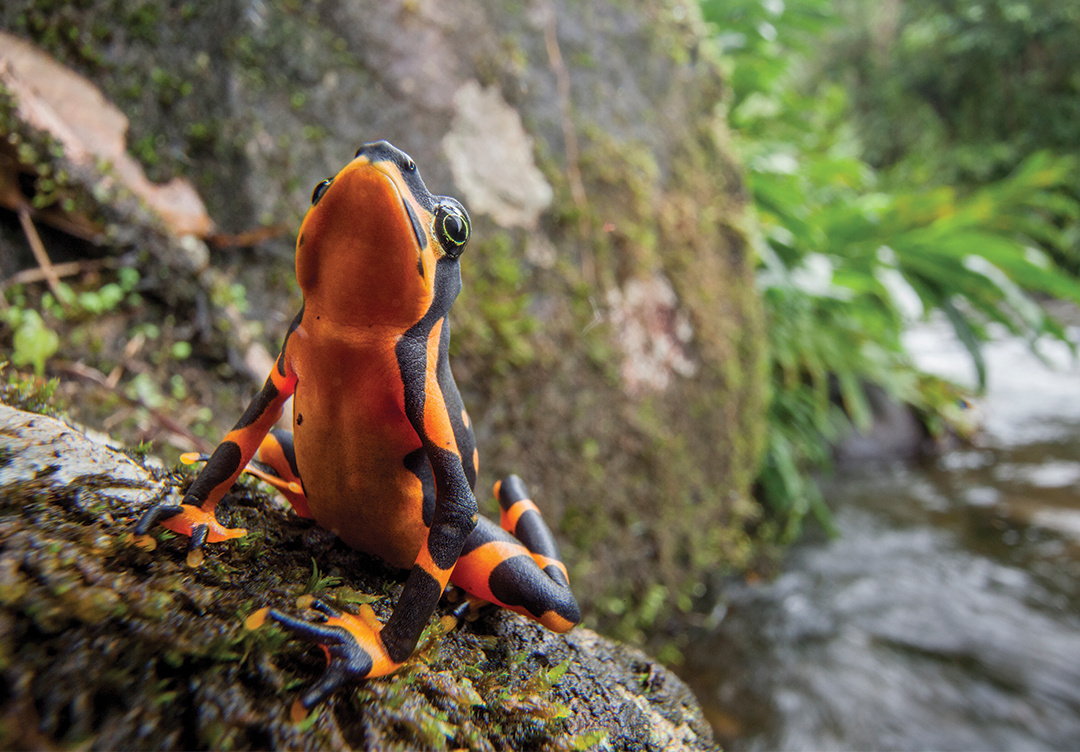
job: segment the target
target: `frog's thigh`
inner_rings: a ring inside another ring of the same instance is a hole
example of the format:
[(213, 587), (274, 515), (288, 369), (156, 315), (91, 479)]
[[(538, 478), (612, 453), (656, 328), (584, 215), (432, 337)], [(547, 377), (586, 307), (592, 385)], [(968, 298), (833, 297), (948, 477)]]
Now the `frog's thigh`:
[(466, 541), (451, 577), (451, 581), (471, 594), (495, 604), (529, 617), (555, 632), (566, 632), (580, 621), (579, 608), (568, 587), (550, 576), (540, 568), (527, 548), (510, 534), (486, 518), (479, 517), (477, 525)]

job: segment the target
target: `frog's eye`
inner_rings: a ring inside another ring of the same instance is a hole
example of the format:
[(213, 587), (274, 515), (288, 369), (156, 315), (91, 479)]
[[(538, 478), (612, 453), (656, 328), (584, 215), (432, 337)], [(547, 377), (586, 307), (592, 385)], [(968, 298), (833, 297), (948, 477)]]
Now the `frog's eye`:
[(403, 165), (404, 170), (407, 172), (416, 172), (417, 167), (413, 159), (407, 156), (406, 155)]
[(333, 181), (333, 178), (329, 178), (324, 180), (315, 186), (312, 195), (312, 206), (316, 205), (325, 193)]
[(463, 207), (456, 201), (452, 199), (444, 199), (439, 204), (436, 210), (433, 222), (433, 229), (444, 251), (452, 258), (457, 258), (464, 250), (468, 242), (470, 234), (470, 226), (468, 217)]

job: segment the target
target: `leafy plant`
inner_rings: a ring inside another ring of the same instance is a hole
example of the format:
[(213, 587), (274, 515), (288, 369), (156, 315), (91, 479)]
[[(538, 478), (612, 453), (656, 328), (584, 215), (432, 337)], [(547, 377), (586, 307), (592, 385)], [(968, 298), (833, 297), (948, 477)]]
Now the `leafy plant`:
[[(853, 101), (851, 122), (866, 145), (866, 159), (898, 183), (978, 186), (1002, 178), (1035, 153), (1049, 149), (1063, 155), (1080, 152), (1080, 79), (1075, 75), (1080, 66), (1080, 4), (1048, 0), (908, 0), (892, 4), (892, 11), (883, 15), (879, 3), (836, 0), (845, 21), (822, 57), (831, 75), (845, 81)], [(1067, 241), (1046, 248), (1072, 274), (1080, 274), (1080, 223), (1072, 219), (1062, 225)], [(1070, 194), (1080, 197), (1080, 173), (1068, 179)]]
[(36, 310), (12, 307), (2, 311), (4, 321), (13, 329), (13, 348), (12, 361), (17, 366), (31, 365), (39, 377), (43, 375), (45, 363), (59, 348), (59, 335), (47, 326)]
[(66, 283), (60, 282), (55, 297), (50, 291), (43, 294), (37, 307), (32, 307), (22, 289), (17, 287), (11, 294), (12, 304), (6, 308), (0, 308), (0, 323), (6, 324), (12, 331), (12, 361), (15, 366), (32, 366), (39, 377), (43, 374), (46, 363), (60, 348), (61, 339), (54, 327), (60, 321), (91, 318), (115, 309), (126, 300), (137, 304), (138, 298), (134, 290), (141, 277), (134, 268), (124, 267), (117, 271), (117, 281), (104, 284), (99, 287), (76, 292)]
[(304, 588), (304, 593), (310, 594), (314, 594), (338, 587), (342, 584), (342, 578), (338, 576), (321, 573), (316, 562), (312, 557), (312, 573)]
[(751, 1), (724, 2), (705, 0), (703, 10), (716, 25), (720, 44), (734, 63), (731, 119), (747, 171), (758, 227), (759, 282), (769, 319), (772, 387), (766, 457), (759, 477), (762, 494), (781, 519), (786, 540), (798, 534), (804, 516), (812, 513), (828, 528), (831, 518), (809, 473), (829, 466), (833, 444), (854, 428), (867, 428), (873, 417), (865, 394), (868, 383), (881, 386), (890, 397), (915, 406), (937, 430), (951, 419), (958, 391), (915, 371), (900, 338), (909, 323), (936, 310), (945, 314), (968, 351), (983, 385), (986, 374), (980, 347), (992, 321), (1033, 342), (1044, 335), (1065, 339), (1064, 331), (1031, 296), (1037, 294), (1080, 301), (1080, 285), (1059, 270), (1042, 248), (1059, 248), (1069, 239), (1062, 229), (1080, 218), (1080, 208), (1066, 186), (1076, 164), (1044, 152), (1033, 154), (1006, 178), (966, 192), (955, 188), (888, 185), (862, 155), (862, 147), (852, 127), (850, 101), (844, 87), (812, 76), (811, 50), (841, 21), (830, 0)]

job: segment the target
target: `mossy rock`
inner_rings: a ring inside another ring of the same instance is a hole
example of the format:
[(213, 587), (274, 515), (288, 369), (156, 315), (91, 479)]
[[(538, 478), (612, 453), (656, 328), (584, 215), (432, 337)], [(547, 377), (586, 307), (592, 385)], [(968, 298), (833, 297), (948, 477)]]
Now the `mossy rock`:
[(582, 749), (604, 742), (610, 750), (712, 749), (711, 735), (689, 690), (670, 672), (641, 653), (580, 629), (559, 637), (517, 615), (491, 614), (443, 635), (436, 619), (418, 650), (398, 674), (341, 689), (303, 722), (289, 720), (290, 703), (324, 668), (322, 652), (274, 627), (246, 630), (242, 619), (265, 604), (296, 612), (296, 596), (312, 592), (341, 608), (369, 600), (384, 619), (404, 578), (288, 512), (249, 485), (239, 484), (221, 507), (232, 523), (249, 527), (246, 539), (211, 546), (197, 569), (186, 565), (186, 542), (159, 530), (156, 551), (132, 546), (130, 530), (139, 513), (157, 498), (182, 491), (191, 478), (147, 467), (56, 419), (0, 405), (0, 748), (77, 747), (96, 749), (396, 749), (409, 750)]
[[(477, 433), (483, 488), (508, 471), (520, 473), (557, 531), (587, 620), (629, 636), (690, 605), (708, 576), (748, 566), (759, 549), (750, 530), (760, 511), (750, 493), (762, 445), (764, 392), (762, 321), (749, 246), (743, 231), (745, 197), (723, 125), (724, 80), (693, 1), (655, 0), (508, 3), (486, 0), (447, 4), (419, 2), (189, 2), (152, 7), (143, 0), (88, 0), (75, 4), (9, 0), (0, 11), (0, 25), (37, 42), (96, 81), (131, 119), (134, 150), (158, 179), (183, 172), (198, 186), (215, 221), (224, 232), (240, 232), (264, 222), (298, 227), (313, 184), (337, 171), (363, 142), (385, 137), (413, 155), (433, 191), (458, 196), (473, 213), (474, 241), (461, 261), (465, 288), (455, 307), (452, 363)], [(266, 323), (264, 344), (273, 352), (300, 301), (291, 277), (292, 237), (262, 244), (258, 253), (219, 250), (214, 265), (246, 285), (250, 320)], [(215, 408), (222, 434), (243, 408)]]

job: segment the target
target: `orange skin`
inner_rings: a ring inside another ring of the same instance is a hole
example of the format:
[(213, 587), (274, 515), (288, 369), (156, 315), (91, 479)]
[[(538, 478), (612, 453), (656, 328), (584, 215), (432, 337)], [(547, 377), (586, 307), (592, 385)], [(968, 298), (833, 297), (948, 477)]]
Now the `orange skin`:
[[(365, 145), (335, 177), (318, 185), (298, 236), (295, 271), (305, 300), (263, 389), (214, 452), (180, 505), (161, 503), (144, 514), (135, 531), (144, 535), (155, 522), (192, 537), (192, 548), (244, 535), (246, 530), (225, 528), (216, 521), (215, 507), (256, 454), (263, 469), (249, 468), (281, 489), (299, 515), (311, 518), (353, 547), (411, 571), (399, 600), (385, 626), (368, 613), (357, 618), (315, 601), (322, 620), (310, 623), (272, 609), (266, 614), (300, 636), (324, 645), (330, 662), (322, 678), (297, 701), (304, 712), (347, 681), (391, 673), (408, 658), (450, 580), (473, 595), (536, 619), (557, 632), (571, 629), (580, 618), (554, 540), (520, 480), (511, 475), (496, 485), (503, 529), (478, 515), (473, 490), (478, 460), (473, 433), (447, 361), (449, 330), (447, 314), (461, 287), (458, 260), (469, 238), (469, 219), (458, 201), (429, 194), (410, 158), (384, 141)], [(271, 430), (289, 396), (293, 396), (292, 434)]]

